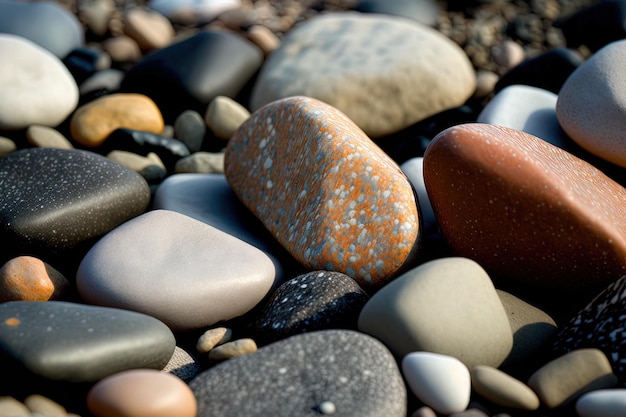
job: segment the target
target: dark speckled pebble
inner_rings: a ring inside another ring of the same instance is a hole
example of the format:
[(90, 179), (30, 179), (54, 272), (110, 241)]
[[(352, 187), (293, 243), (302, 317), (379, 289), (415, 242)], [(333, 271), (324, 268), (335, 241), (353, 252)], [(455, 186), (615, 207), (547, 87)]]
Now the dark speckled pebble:
[(222, 417), (239, 416), (255, 417), (282, 416), (317, 417), (321, 415), (320, 406), (334, 408), (336, 415), (344, 417), (405, 417), (407, 410), (407, 392), (400, 372), (394, 358), (386, 347), (376, 339), (364, 334), (349, 330), (325, 330), (297, 335), (266, 346), (253, 353), (229, 360), (205, 371), (192, 380), (189, 384), (198, 401), (198, 417), (218, 416)]
[(68, 253), (73, 249), (108, 232), (120, 224), (144, 212), (150, 202), (150, 191), (147, 183), (139, 174), (90, 151), (47, 148), (32, 148), (15, 152), (0, 159), (0, 251), (3, 257), (13, 257), (19, 254), (26, 254), (46, 258)]
[(292, 279), (284, 283), (277, 289), (252, 323), (252, 331), (256, 333), (256, 340), (262, 343), (273, 342), (297, 334), (310, 331), (329, 329), (356, 329), (359, 313), (369, 298), (363, 289), (350, 277), (342, 273), (329, 271), (312, 271)]
[(0, 366), (4, 372), (18, 371), (21, 378), (30, 377), (62, 382), (95, 382), (105, 377), (124, 370), (140, 368), (164, 369), (177, 347), (174, 335), (164, 323), (150, 316), (126, 310), (57, 301), (39, 302), (13, 301), (0, 304)]

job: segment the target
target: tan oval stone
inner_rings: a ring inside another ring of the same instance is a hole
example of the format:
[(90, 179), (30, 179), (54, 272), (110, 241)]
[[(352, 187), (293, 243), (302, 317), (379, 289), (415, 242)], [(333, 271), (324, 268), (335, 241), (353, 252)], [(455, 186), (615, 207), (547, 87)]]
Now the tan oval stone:
[(148, 9), (134, 8), (125, 13), (124, 19), (124, 32), (130, 37), (135, 40), (141, 49), (146, 51), (164, 47), (170, 44), (175, 35), (174, 29), (170, 21), (160, 13)]
[(219, 361), (229, 359), (247, 354), (257, 352), (257, 347), (256, 342), (250, 338), (243, 338), (221, 344), (209, 351), (208, 358), (212, 361)]
[(442, 233), (456, 255), (474, 259), (495, 278), (545, 288), (584, 291), (613, 281), (626, 273), (626, 189), (590, 164), (561, 149), (525, 132), (505, 127), (478, 123), (458, 125), (444, 130), (431, 141), (425, 153), (423, 163), (425, 185)]
[(116, 93), (118, 94), (107, 95), (79, 107), (71, 118), (70, 125), (71, 135), (76, 141), (85, 146), (94, 147), (101, 145), (115, 129), (124, 128), (139, 130), (160, 134), (164, 128), (164, 122), (161, 112), (152, 99), (142, 94), (136, 94)]
[(14, 141), (8, 138), (4, 137), (0, 137), (0, 157), (7, 155), (17, 149), (17, 146)]
[(200, 152), (195, 152), (188, 156), (182, 158), (177, 161), (174, 169), (175, 173), (224, 173), (224, 162), (225, 156), (223, 152), (216, 153), (199, 151)]
[(21, 402), (14, 398), (10, 396), (2, 396), (0, 399), (0, 417), (30, 417), (31, 414), (29, 409)]
[(528, 410), (536, 410), (540, 404), (539, 399), (532, 389), (522, 382), (494, 367), (483, 365), (479, 365), (470, 369), (470, 373), (472, 381), (472, 387), (477, 393), (493, 403), (506, 407)]
[(339, 110), (316, 99), (301, 96), (278, 100), (261, 108), (242, 124), (229, 141), (225, 154), (225, 175), (229, 183), (242, 202), (257, 216), (284, 247), (307, 268), (333, 270), (354, 277), (363, 288), (378, 288), (388, 282), (412, 261), (417, 253), (421, 222), (416, 199), (410, 182), (395, 162), (367, 137), (364, 132)]
[(70, 141), (57, 130), (51, 127), (36, 125), (30, 125), (26, 131), (26, 137), (29, 144), (38, 147), (49, 147), (63, 149), (72, 149), (73, 147)]
[(594, 348), (574, 350), (547, 363), (532, 374), (528, 381), (528, 386), (535, 391), (543, 404), (549, 408), (555, 408), (564, 406), (573, 402), (584, 394), (595, 390), (614, 387), (618, 381), (606, 356), (601, 350)]
[(137, 63), (142, 57), (141, 51), (136, 41), (128, 36), (123, 35), (119, 35), (108, 38), (101, 43), (103, 49), (110, 57), (113, 62), (124, 63)]
[(257, 45), (263, 51), (266, 56), (268, 55), (279, 47), (281, 43), (281, 41), (270, 29), (263, 25), (254, 24), (247, 31), (247, 35), (248, 39)]
[(206, 331), (201, 335), (196, 344), (196, 348), (199, 353), (204, 354), (209, 352), (210, 350), (219, 345), (230, 341), (232, 336), (232, 330), (228, 328), (224, 327), (217, 327)]
[(61, 298), (66, 293), (70, 286), (69, 281), (58, 271), (48, 264), (37, 258), (29, 256), (20, 256), (7, 261), (0, 269), (0, 302), (13, 301), (41, 301), (56, 300)]
[(90, 389), (87, 396), (87, 408), (97, 417), (121, 417), (140, 416), (163, 417), (196, 417), (197, 409), (197, 403), (194, 395), (189, 386), (179, 378), (170, 374), (151, 369), (135, 369), (114, 374), (101, 380)]
[(42, 416), (51, 417), (66, 417), (67, 413), (66, 409), (61, 405), (49, 398), (38, 394), (31, 394), (24, 399), (24, 403), (32, 413), (35, 413)]
[(240, 125), (251, 116), (250, 111), (231, 98), (224, 96), (217, 96), (210, 102), (206, 112), (204, 120), (211, 131), (220, 139), (227, 140), (231, 137)]

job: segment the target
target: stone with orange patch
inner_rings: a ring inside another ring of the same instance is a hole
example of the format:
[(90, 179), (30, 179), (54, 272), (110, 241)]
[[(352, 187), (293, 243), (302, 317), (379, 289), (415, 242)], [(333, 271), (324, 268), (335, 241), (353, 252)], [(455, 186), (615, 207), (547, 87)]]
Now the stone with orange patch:
[(425, 152), (423, 164), (425, 185), (442, 233), (456, 254), (475, 260), (496, 278), (532, 287), (581, 292), (615, 281), (626, 273), (626, 189), (590, 164), (561, 149), (525, 132), (505, 127), (472, 122), (448, 128), (435, 137)]
[(275, 101), (258, 110), (238, 128), (230, 140), (225, 155), (225, 177), (241, 201), (257, 216), (284, 247), (307, 268), (340, 271), (354, 278), (365, 288), (380, 288), (413, 260), (417, 252), (420, 233), (420, 217), (417, 200), (409, 181), (397, 165), (346, 116), (334, 107), (313, 98), (298, 96)]
[(15, 301), (38, 301), (59, 300), (69, 289), (70, 283), (62, 274), (51, 266), (39, 259), (31, 256), (21, 256), (8, 260), (0, 269), (0, 302)]

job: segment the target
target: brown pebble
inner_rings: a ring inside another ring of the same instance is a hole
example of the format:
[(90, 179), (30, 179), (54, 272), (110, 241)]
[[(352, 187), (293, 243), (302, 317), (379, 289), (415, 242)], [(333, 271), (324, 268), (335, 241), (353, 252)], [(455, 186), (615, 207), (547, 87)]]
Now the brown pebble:
[(214, 348), (209, 352), (208, 357), (210, 361), (220, 361), (236, 357), (255, 352), (257, 351), (257, 346), (255, 340), (248, 338), (244, 338), (222, 344)]
[(216, 328), (210, 329), (203, 333), (198, 340), (196, 346), (197, 351), (202, 354), (208, 353), (210, 350), (219, 345), (230, 341), (232, 336), (232, 330), (228, 328), (224, 327), (218, 327)]
[(13, 301), (40, 301), (57, 300), (61, 298), (69, 288), (70, 284), (68, 280), (58, 271), (48, 264), (37, 258), (29, 256), (21, 256), (8, 260), (0, 269), (0, 302)]

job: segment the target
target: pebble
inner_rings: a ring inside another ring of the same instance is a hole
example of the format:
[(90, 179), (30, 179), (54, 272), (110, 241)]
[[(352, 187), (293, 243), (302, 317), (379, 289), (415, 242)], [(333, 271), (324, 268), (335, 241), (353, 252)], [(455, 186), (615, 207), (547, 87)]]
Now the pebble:
[(216, 97), (222, 95), (235, 98), (259, 69), (263, 61), (263, 54), (261, 50), (242, 36), (224, 31), (208, 30), (200, 32), (147, 55), (126, 73), (121, 88), (123, 92), (143, 94), (153, 99), (162, 113), (167, 123), (173, 123), (178, 116), (186, 110), (194, 110), (204, 115), (208, 104)]
[(358, 320), (358, 329), (384, 342), (399, 360), (413, 351), (425, 351), (455, 357), (467, 366), (484, 365), (499, 366), (510, 352), (513, 344), (511, 329), (506, 313), (490, 278), (480, 265), (470, 259), (457, 257), (447, 257), (426, 262), (406, 272), (375, 293), (363, 307)]
[(204, 117), (206, 124), (216, 137), (225, 140), (230, 139), (235, 132), (251, 115), (248, 109), (229, 97), (223, 96), (217, 96), (210, 102)]
[(223, 13), (229, 10), (235, 9), (241, 6), (241, 0), (202, 0), (198, 1), (190, 0), (152, 0), (148, 6), (175, 22), (188, 24), (198, 22), (200, 23), (209, 21)]
[[(79, 96), (78, 87), (72, 76), (60, 59), (47, 50), (31, 41), (20, 36), (0, 32), (0, 60), (4, 63), (0, 68), (0, 89), (5, 92), (0, 98), (0, 129), (9, 130), (24, 129), (33, 124), (56, 127), (74, 111), (78, 103)], [(13, 3), (9, 1), (3, 1), (0, 6)]]
[(219, 345), (230, 341), (232, 337), (232, 329), (224, 327), (218, 327), (207, 330), (203, 333), (198, 340), (196, 345), (196, 349), (199, 353), (203, 354), (207, 353), (215, 347)]
[(32, 413), (47, 417), (63, 417), (67, 416), (67, 411), (64, 407), (48, 398), (44, 396), (36, 394), (32, 394), (24, 399), (24, 404)]
[(593, 348), (573, 350), (547, 363), (533, 373), (528, 380), (527, 385), (536, 392), (542, 404), (551, 409), (565, 406), (574, 402), (584, 394), (596, 390), (615, 387), (618, 381), (606, 356), (601, 350)]
[(48, 147), (62, 149), (73, 149), (74, 147), (70, 141), (62, 134), (57, 130), (47, 126), (31, 125), (26, 130), (26, 136), (28, 143), (36, 147)]
[[(160, 321), (150, 316), (125, 310), (60, 301), (35, 302), (29, 301), (11, 301), (0, 303), (0, 342), (3, 347), (2, 363), (5, 370), (19, 373), (31, 387), (36, 376), (58, 383), (67, 382), (94, 382), (120, 371), (141, 367), (145, 368), (162, 369), (170, 359), (175, 349), (175, 338), (170, 329)], [(4, 380), (1, 385), (6, 389), (6, 384), (16, 382)]]
[(199, 151), (192, 154), (177, 161), (174, 168), (174, 172), (178, 174), (190, 173), (191, 174), (224, 174), (224, 166), (225, 154), (221, 152), (216, 153)]
[(150, 203), (150, 191), (146, 182), (140, 175), (118, 164), (92, 152), (74, 149), (70, 150), (50, 148), (29, 148), (14, 152), (0, 159), (0, 212), (3, 222), (0, 232), (0, 246), (4, 257), (25, 253), (46, 259), (50, 256), (68, 255), (72, 251), (103, 235), (122, 223), (144, 212)]
[(9, 396), (2, 396), (0, 399), (0, 416), (5, 417), (30, 417), (30, 411), (28, 407), (21, 402), (14, 398)]
[(401, 364), (403, 373), (408, 385), (417, 398), (437, 412), (446, 415), (464, 411), (470, 402), (471, 386), (470, 373), (466, 365), (456, 358), (442, 354), (418, 351), (407, 354), (402, 360)]
[(443, 234), (456, 254), (475, 260), (494, 278), (535, 288), (548, 288), (582, 292), (598, 285), (607, 284), (623, 274), (626, 268), (624, 252), (626, 248), (619, 230), (626, 228), (624, 209), (626, 190), (595, 167), (563, 150), (527, 133), (506, 127), (475, 123), (458, 125), (443, 131), (431, 142), (424, 156), (424, 178), (429, 197)]
[(221, 361), (237, 357), (256, 352), (257, 350), (257, 344), (252, 338), (244, 338), (226, 342), (215, 347), (208, 352), (208, 359), (211, 361)]
[(131, 369), (113, 374), (99, 381), (89, 390), (86, 401), (88, 409), (96, 417), (131, 417), (139, 415), (149, 417), (169, 416), (174, 417), (195, 417), (197, 410), (197, 402), (189, 386), (175, 376), (152, 369)]
[(264, 343), (273, 342), (300, 333), (319, 330), (332, 329), (351, 329), (356, 330), (359, 313), (369, 298), (363, 289), (350, 277), (342, 273), (329, 271), (312, 271), (288, 280), (275, 290), (268, 300), (254, 316), (250, 321), (249, 328)]
[(0, 137), (0, 157), (6, 156), (7, 155), (16, 150), (17, 150), (17, 146), (14, 141), (8, 138), (4, 137)]
[(58, 300), (64, 297), (70, 289), (70, 283), (66, 277), (50, 265), (40, 259), (30, 256), (20, 256), (7, 261), (0, 269), (0, 302), (15, 301), (39, 301)]
[(625, 415), (626, 411), (626, 389), (601, 389), (586, 393), (579, 397), (575, 404), (575, 409), (580, 417), (619, 417)]
[(201, 150), (207, 127), (203, 118), (198, 112), (191, 110), (186, 110), (177, 117), (174, 123), (174, 127), (175, 137), (184, 143), (192, 154)]
[(590, 152), (604, 159), (621, 167), (626, 167), (626, 153), (619, 138), (626, 125), (622, 122), (622, 118), (616, 116), (626, 111), (624, 100), (626, 93), (626, 88), (620, 84), (621, 69), (626, 62), (626, 40), (613, 42), (603, 48), (578, 67), (568, 78), (559, 93), (556, 108), (556, 112), (559, 122), (567, 134), (578, 144)]
[(424, 234), (434, 234), (438, 232), (438, 224), (429, 199), (423, 177), (423, 157), (415, 157), (403, 162), (400, 167), (407, 177), (415, 190), (417, 194), (419, 206), (423, 224)]
[(330, 400), (335, 406), (336, 414), (348, 417), (357, 417), (365, 415), (383, 415), (391, 417), (405, 417), (407, 394), (401, 373), (392, 355), (377, 339), (351, 330), (323, 330), (296, 335), (260, 348), (254, 353), (228, 360), (206, 370), (189, 383), (198, 401), (198, 417), (221, 415), (267, 416), (272, 415), (316, 415), (321, 404)]
[(117, 150), (111, 152), (106, 155), (107, 158), (127, 168), (137, 172), (150, 183), (155, 181), (159, 182), (167, 176), (167, 171), (161, 159), (154, 153), (149, 153), (146, 157), (130, 152)]
[[(87, 303), (127, 309), (150, 315), (161, 320), (176, 331), (188, 331), (208, 326), (243, 315), (256, 306), (267, 294), (274, 284), (275, 276), (274, 265), (268, 256), (260, 250), (240, 240), (217, 229), (183, 214), (167, 210), (151, 210), (127, 222), (108, 233), (93, 246), (81, 261), (76, 278), (77, 288), (83, 300)], [(155, 294), (155, 285), (162, 296)]]
[(114, 91), (119, 89), (123, 78), (124, 78), (124, 72), (118, 69), (111, 68), (109, 69), (101, 70), (94, 73), (80, 84), (79, 89), (81, 96), (86, 96), (87, 94), (103, 90), (109, 92)]
[(170, 21), (162, 14), (153, 10), (140, 8), (133, 8), (125, 13), (123, 17), (124, 27), (124, 33), (135, 41), (142, 51), (149, 51), (166, 47), (172, 42), (175, 36), (175, 30)]
[(440, 16), (441, 12), (441, 7), (438, 2), (431, 0), (420, 0), (416, 1), (410, 0), (396, 0), (392, 2), (381, 0), (358, 0), (352, 9), (362, 13), (370, 13), (387, 14), (412, 19), (424, 25), (435, 27)]
[[(28, 2), (9, 0), (5, 0), (0, 3), (0, 33), (15, 35), (23, 39), (28, 40), (62, 59), (74, 49), (82, 46), (84, 42), (83, 30), (77, 17), (57, 2), (51, 1)], [(45, 67), (45, 63), (33, 63), (33, 70), (40, 66)], [(45, 75), (50, 69), (46, 67), (46, 71), (39, 71), (39, 75)], [(10, 61), (2, 60), (6, 65)], [(7, 76), (3, 75), (3, 79)]]
[[(270, 102), (292, 96), (306, 96), (318, 99), (342, 111), (372, 139), (396, 132), (440, 111), (461, 105), (474, 93), (476, 80), (475, 73), (468, 58), (458, 46), (440, 33), (424, 25), (418, 25), (406, 19), (389, 15), (348, 12), (314, 16), (287, 33), (280, 47), (271, 54), (263, 65), (251, 93), (250, 106), (253, 112)], [(454, 68), (454, 72), (438, 70), (442, 68)], [(371, 50), (380, 51), (372, 55)]]
[[(344, 273), (354, 278), (366, 290), (382, 286), (415, 258), (419, 239), (419, 213), (411, 185), (397, 165), (339, 110), (318, 100), (305, 97), (292, 97), (274, 102), (257, 111), (242, 125), (228, 142), (225, 159), (225, 173), (227, 181), (242, 202), (258, 217), (281, 244), (309, 270), (326, 269)], [(285, 202), (277, 208), (275, 201)], [(287, 118), (291, 123), (279, 123)]]
[(106, 39), (101, 43), (102, 49), (110, 56), (113, 63), (122, 64), (128, 64), (133, 65), (142, 59), (142, 52), (137, 42), (129, 36), (123, 35), (118, 35)]
[(427, 406), (422, 406), (413, 412), (410, 417), (437, 417), (437, 415), (435, 411), (431, 408)]
[(118, 93), (104, 96), (81, 106), (73, 113), (70, 123), (71, 134), (73, 139), (82, 145), (89, 147), (101, 146), (111, 133), (117, 129), (122, 128), (144, 131), (160, 135), (164, 128), (164, 120), (158, 107), (150, 98), (141, 94), (134, 94)]
[(263, 52), (265, 57), (266, 57), (280, 46), (282, 40), (276, 36), (270, 29), (263, 25), (254, 24), (246, 32), (248, 40), (249, 40), (259, 47)]
[(586, 348), (596, 348), (602, 350), (607, 356), (615, 373), (619, 379), (621, 386), (626, 387), (626, 360), (622, 355), (626, 342), (622, 331), (624, 319), (623, 313), (626, 302), (626, 277), (623, 276), (603, 289), (571, 318), (561, 325), (553, 343), (552, 350), (553, 355), (561, 355), (574, 350)]
[(524, 50), (520, 44), (511, 40), (506, 40), (492, 48), (492, 56), (496, 63), (506, 70), (513, 68), (522, 62), (525, 58)]
[(481, 365), (470, 368), (470, 372), (472, 384), (472, 388), (480, 395), (490, 401), (498, 405), (509, 408), (527, 410), (535, 410), (539, 408), (540, 404), (539, 399), (535, 393), (529, 386), (515, 378), (496, 368), (484, 365)]

